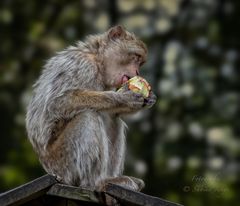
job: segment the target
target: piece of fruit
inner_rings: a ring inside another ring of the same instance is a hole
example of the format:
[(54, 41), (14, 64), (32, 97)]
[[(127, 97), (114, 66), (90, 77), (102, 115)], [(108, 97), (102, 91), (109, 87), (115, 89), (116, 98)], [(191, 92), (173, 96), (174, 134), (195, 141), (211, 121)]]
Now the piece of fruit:
[(149, 95), (151, 88), (151, 87), (147, 81), (143, 78), (139, 76), (136, 76), (130, 79), (124, 84), (123, 85), (118, 91), (120, 91), (125, 84), (127, 84), (128, 88), (129, 89), (134, 92), (137, 93), (142, 94), (144, 98), (147, 98)]

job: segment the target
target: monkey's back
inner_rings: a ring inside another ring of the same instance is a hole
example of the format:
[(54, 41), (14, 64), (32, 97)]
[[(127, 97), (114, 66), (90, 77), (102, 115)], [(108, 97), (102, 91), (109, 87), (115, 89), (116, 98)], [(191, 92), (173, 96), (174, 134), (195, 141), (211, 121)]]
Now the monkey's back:
[(85, 89), (94, 90), (102, 89), (102, 85), (96, 81), (96, 66), (91, 63), (86, 57), (85, 53), (80, 51), (80, 48), (74, 47), (71, 46), (49, 59), (45, 65), (41, 75), (38, 79), (34, 85), (33, 95), (27, 109), (26, 122), (26, 126), (28, 134), (29, 139), (36, 151), (41, 150), (46, 147), (52, 136), (52, 131), (55, 126), (55, 120), (67, 119), (67, 121), (74, 117), (78, 111), (74, 111), (66, 117), (63, 118), (62, 116), (53, 111), (49, 107), (50, 104), (54, 104), (55, 99), (59, 97), (64, 95), (67, 91), (80, 89), (85, 90)]

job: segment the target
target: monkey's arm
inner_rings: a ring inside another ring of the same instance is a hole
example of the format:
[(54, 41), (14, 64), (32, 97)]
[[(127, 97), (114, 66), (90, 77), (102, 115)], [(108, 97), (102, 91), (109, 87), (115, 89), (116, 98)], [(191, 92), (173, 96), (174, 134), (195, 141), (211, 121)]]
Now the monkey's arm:
[(62, 116), (69, 116), (72, 112), (83, 111), (89, 109), (100, 111), (108, 111), (112, 113), (130, 113), (138, 110), (142, 108), (144, 104), (144, 99), (142, 96), (131, 91), (129, 91), (122, 93), (111, 91), (100, 91), (78, 90), (70, 90), (65, 92), (60, 96), (55, 98), (49, 103), (48, 110), (53, 113)]

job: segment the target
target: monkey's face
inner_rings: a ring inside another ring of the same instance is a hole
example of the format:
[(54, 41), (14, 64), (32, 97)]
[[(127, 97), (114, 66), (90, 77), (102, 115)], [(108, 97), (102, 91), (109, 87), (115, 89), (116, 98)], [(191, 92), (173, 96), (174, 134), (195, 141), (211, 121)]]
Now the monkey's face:
[(134, 76), (139, 75), (140, 71), (140, 68), (146, 60), (147, 50), (145, 44), (134, 36), (134, 35), (126, 31), (121, 27), (117, 26), (110, 29), (109, 33), (109, 39), (108, 46), (104, 55), (105, 69), (105, 83), (107, 87), (112, 87), (117, 88)]
[(134, 52), (136, 53), (130, 53), (129, 51), (125, 51), (125, 54), (118, 50), (115, 50), (108, 54), (108, 58), (105, 62), (105, 80), (106, 86), (110, 87), (114, 87), (116, 88), (120, 86), (131, 78), (140, 74), (140, 69), (141, 65), (145, 62), (144, 57), (141, 53)]

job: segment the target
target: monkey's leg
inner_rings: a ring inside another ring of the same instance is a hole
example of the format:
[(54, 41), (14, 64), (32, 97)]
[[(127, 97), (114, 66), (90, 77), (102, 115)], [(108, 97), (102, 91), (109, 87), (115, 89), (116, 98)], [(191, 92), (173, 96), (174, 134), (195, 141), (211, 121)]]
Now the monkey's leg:
[(95, 188), (95, 183), (107, 177), (107, 167), (109, 159), (108, 144), (108, 140), (107, 135), (105, 131), (105, 126), (101, 116), (99, 116), (97, 112), (85, 111), (80, 114), (71, 121), (64, 130), (65, 140), (68, 147), (69, 158), (74, 160), (74, 165), (68, 165), (69, 171), (71, 174), (71, 170), (77, 170), (77, 178), (75, 179), (79, 181), (75, 185)]

